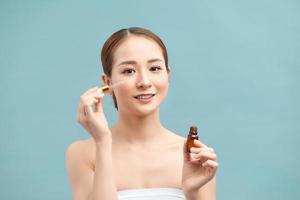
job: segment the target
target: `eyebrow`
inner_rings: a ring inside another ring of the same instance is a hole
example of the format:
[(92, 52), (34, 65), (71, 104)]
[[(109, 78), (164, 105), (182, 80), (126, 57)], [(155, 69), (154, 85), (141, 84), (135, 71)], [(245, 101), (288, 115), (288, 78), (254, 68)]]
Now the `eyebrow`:
[[(127, 60), (129, 61), (124, 61), (119, 64), (118, 65), (118, 66), (122, 65), (126, 65), (127, 64), (132, 65), (137, 64), (137, 62), (133, 60)], [(155, 59), (151, 59), (147, 61), (147, 63), (162, 62), (162, 60), (158, 58), (153, 58)]]

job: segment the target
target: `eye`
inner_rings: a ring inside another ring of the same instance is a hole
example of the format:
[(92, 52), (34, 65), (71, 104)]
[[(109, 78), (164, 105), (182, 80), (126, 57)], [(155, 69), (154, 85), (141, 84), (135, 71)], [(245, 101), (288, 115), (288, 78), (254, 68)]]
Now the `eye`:
[(126, 69), (121, 72), (124, 74), (130, 74), (128, 75), (134, 74), (132, 73), (136, 71), (133, 69), (129, 69), (131, 68), (127, 69)]
[(152, 66), (150, 69), (150, 71), (158, 72), (159, 71), (162, 69), (160, 66)]

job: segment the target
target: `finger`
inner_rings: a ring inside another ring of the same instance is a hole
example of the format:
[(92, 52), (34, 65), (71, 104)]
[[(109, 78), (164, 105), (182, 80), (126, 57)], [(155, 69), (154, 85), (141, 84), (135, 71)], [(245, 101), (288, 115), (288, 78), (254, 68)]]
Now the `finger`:
[(80, 104), (79, 113), (80, 119), (83, 119), (88, 116), (89, 113), (90, 115), (92, 111), (93, 113), (92, 105), (98, 101), (96, 98), (90, 97), (91, 98), (85, 97), (81, 97)]
[(211, 160), (212, 160), (216, 161), (217, 159), (217, 158), (216, 154), (210, 152), (204, 151), (201, 152), (197, 154), (194, 154), (193, 157), (194, 159), (198, 159), (202, 161)]
[(196, 147), (208, 147), (206, 145), (198, 140), (194, 139), (195, 148)]
[(79, 124), (81, 120), (82, 108), (80, 100), (79, 102), (77, 114), (76, 120)]
[(103, 94), (104, 97), (104, 93), (101, 87), (98, 87), (96, 91), (96, 93)]
[(84, 110), (87, 117), (91, 116), (92, 114), (93, 116), (94, 110), (93, 112), (92, 108), (90, 104), (85, 104), (84, 106)]
[(101, 89), (101, 93), (96, 93), (98, 88), (100, 87), (97, 86), (95, 87), (94, 87), (90, 89), (88, 89), (85, 93), (80, 96), (80, 99), (78, 108), (77, 121), (80, 122), (83, 118), (87, 116), (87, 111), (88, 110), (84, 109), (84, 104), (86, 104), (85, 102), (89, 95), (89, 94), (94, 93), (98, 95), (95, 95), (99, 97), (99, 98), (103, 97), (103, 94)]
[(218, 163), (216, 161), (210, 160), (208, 160), (203, 163), (202, 164), (203, 167), (207, 167), (216, 168), (218, 167)]
[(103, 99), (98, 99), (95, 103), (95, 111), (98, 112), (103, 113), (102, 100)]
[(79, 122), (83, 121), (81, 120), (84, 119), (85, 115), (86, 117), (85, 111), (83, 107), (82, 97), (80, 97), (79, 105), (78, 108), (77, 121)]
[(85, 94), (80, 97), (81, 102), (85, 104), (86, 101), (88, 101), (88, 99), (93, 98), (102, 99), (104, 97), (104, 93), (100, 92), (102, 93), (99, 93), (95, 90), (91, 91), (90, 92)]
[(89, 94), (88, 94), (84, 96), (84, 101), (86, 101), (93, 98), (94, 99), (102, 101), (101, 100), (103, 99), (104, 95), (104, 93), (100, 93), (94, 92)]
[(97, 112), (96, 109), (96, 104), (101, 104), (99, 103), (100, 101), (100, 100), (94, 97), (90, 97), (87, 101), (86, 99), (86, 105), (88, 105), (91, 109), (93, 112)]
[(94, 87), (90, 89), (89, 89), (84, 93), (80, 96), (80, 101), (83, 102), (84, 102), (87, 97), (91, 94), (93, 93), (98, 94), (102, 94), (99, 92), (97, 92), (97, 89), (100, 87)]
[(84, 92), (82, 96), (84, 96), (93, 92), (96, 92), (99, 87), (100, 86), (97, 86), (89, 89), (85, 92)]
[(88, 100), (90, 105), (94, 104), (95, 106), (95, 111), (98, 112), (103, 112), (102, 104), (102, 100), (104, 96), (104, 93), (90, 93), (92, 94), (88, 94), (86, 98), (88, 99), (87, 102)]
[(98, 92), (98, 89), (96, 90), (90, 91), (90, 92), (83, 95), (82, 96), (83, 101), (84, 101), (89, 98), (94, 97), (100, 99), (102, 99), (104, 96), (104, 92), (103, 94), (102, 90), (99, 90), (101, 92)]
[(205, 149), (210, 152), (214, 153), (214, 149), (209, 147), (208, 148), (202, 147), (191, 147), (190, 150), (191, 153), (199, 153), (199, 152), (203, 150), (201, 149)]

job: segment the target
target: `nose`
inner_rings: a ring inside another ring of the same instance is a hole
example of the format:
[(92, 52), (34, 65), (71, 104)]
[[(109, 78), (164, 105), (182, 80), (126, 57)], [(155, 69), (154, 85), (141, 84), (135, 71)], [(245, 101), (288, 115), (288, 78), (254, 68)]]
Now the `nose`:
[(145, 72), (141, 72), (138, 80), (136, 84), (136, 87), (139, 89), (147, 89), (152, 87), (152, 84), (147, 75)]

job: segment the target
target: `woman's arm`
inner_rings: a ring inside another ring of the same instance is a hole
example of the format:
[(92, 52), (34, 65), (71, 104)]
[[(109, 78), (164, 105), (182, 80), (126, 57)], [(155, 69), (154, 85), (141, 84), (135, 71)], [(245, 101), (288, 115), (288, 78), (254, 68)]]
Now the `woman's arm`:
[[(102, 106), (102, 100), (104, 96), (104, 92), (98, 91), (99, 87), (95, 87), (88, 90), (80, 96), (79, 106), (76, 120), (92, 137), (96, 145), (95, 160), (95, 173), (86, 158), (87, 156), (83, 154), (86, 150), (86, 146), (81, 142), (74, 143), (69, 146), (66, 152), (66, 164), (74, 200), (117, 200), (117, 190), (114, 182), (112, 158), (112, 137)], [(92, 105), (95, 105), (95, 109), (92, 109)]]
[(216, 175), (215, 177), (204, 185), (196, 192), (186, 192), (185, 195), (187, 200), (216, 200)]
[(96, 158), (95, 173), (84, 157), (85, 146), (80, 142), (76, 142), (71, 144), (68, 148), (66, 152), (66, 163), (68, 174), (73, 196), (73, 200), (117, 200), (117, 191), (115, 183), (112, 161), (111, 146), (111, 138), (107, 138), (101, 142), (96, 142)]
[(213, 176), (215, 177), (199, 189), (197, 196), (197, 200), (216, 200), (216, 176)]
[(213, 148), (208, 147), (202, 143), (198, 140), (194, 140), (195, 146), (190, 148), (190, 152), (187, 151), (187, 143), (185, 140), (183, 149), (184, 155), (184, 160), (182, 180), (182, 186), (185, 194), (188, 200), (216, 200), (216, 173), (218, 166), (217, 157), (215, 153)]

